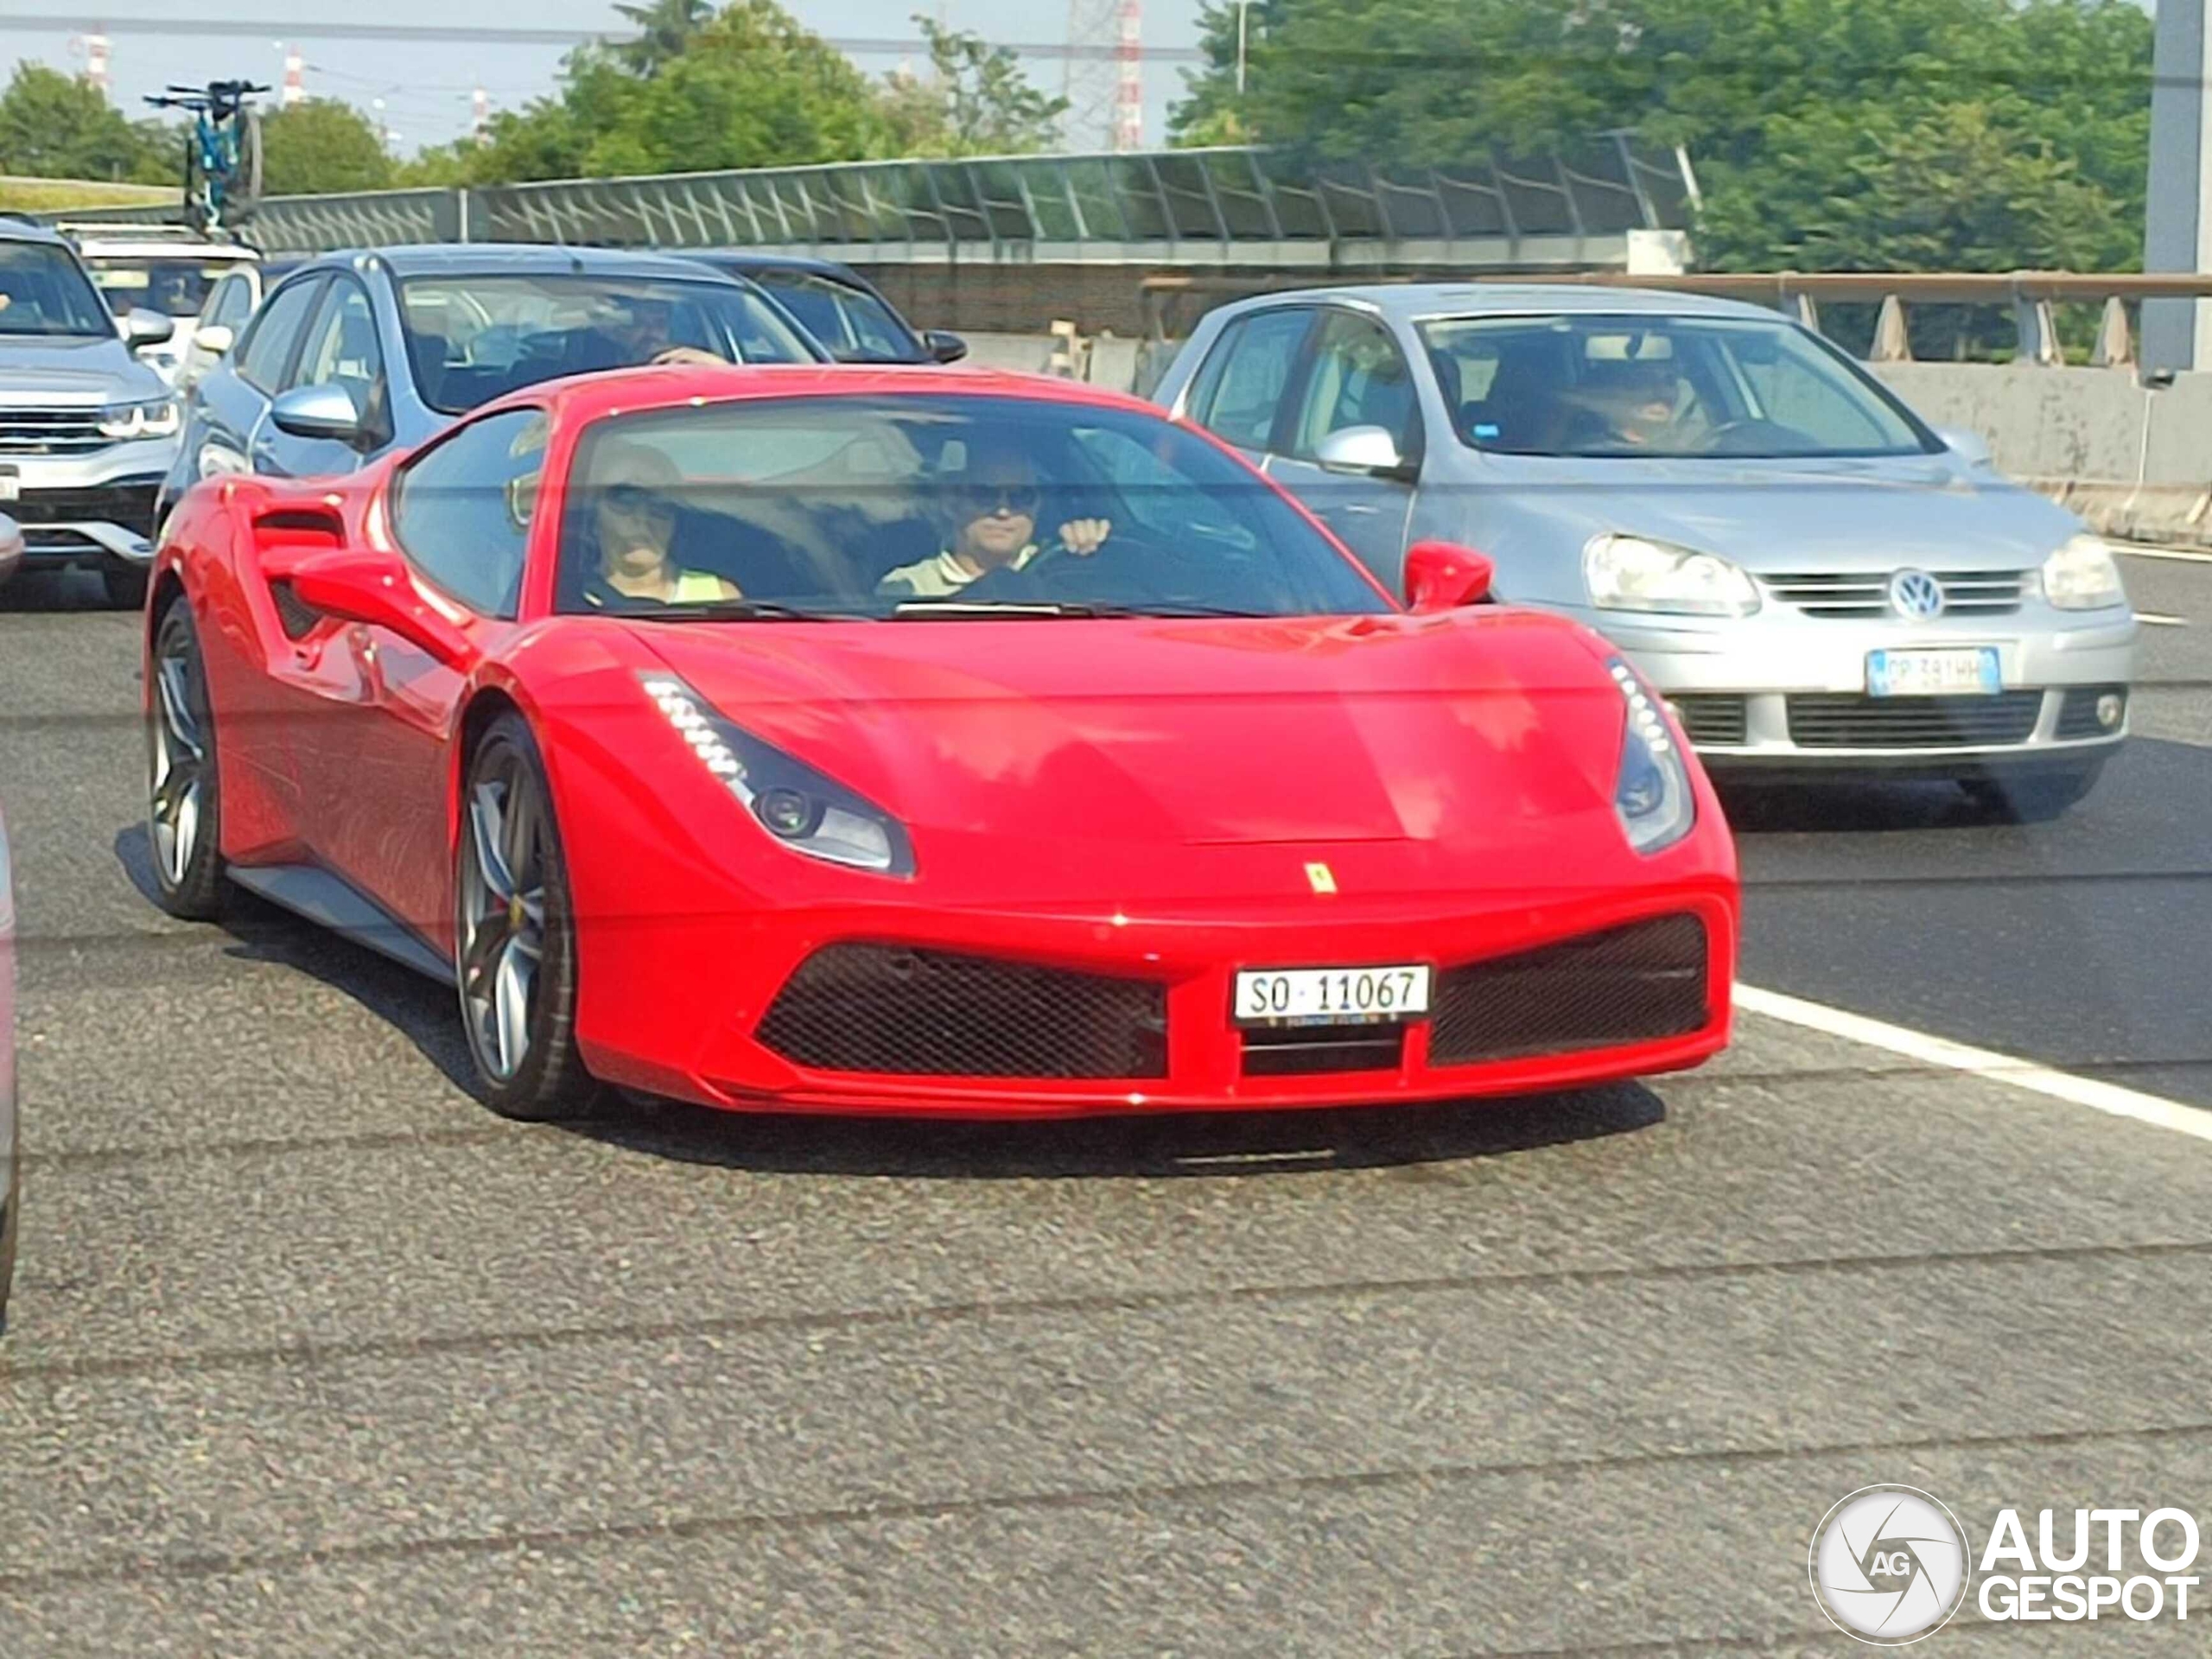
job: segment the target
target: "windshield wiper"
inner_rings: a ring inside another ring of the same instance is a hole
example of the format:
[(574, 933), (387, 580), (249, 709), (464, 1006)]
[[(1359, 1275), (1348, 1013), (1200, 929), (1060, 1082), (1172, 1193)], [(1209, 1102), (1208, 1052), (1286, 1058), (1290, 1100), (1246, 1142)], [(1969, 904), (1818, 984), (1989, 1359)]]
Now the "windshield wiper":
[(969, 619), (1015, 620), (1177, 618), (1262, 618), (1275, 614), (1241, 608), (1172, 602), (1152, 605), (1130, 605), (1083, 601), (1045, 601), (932, 600), (903, 601), (893, 613), (893, 620)]
[(836, 622), (873, 620), (863, 613), (815, 611), (767, 600), (733, 599), (668, 603), (613, 613), (626, 619), (677, 622), (700, 620), (750, 620), (785, 622)]

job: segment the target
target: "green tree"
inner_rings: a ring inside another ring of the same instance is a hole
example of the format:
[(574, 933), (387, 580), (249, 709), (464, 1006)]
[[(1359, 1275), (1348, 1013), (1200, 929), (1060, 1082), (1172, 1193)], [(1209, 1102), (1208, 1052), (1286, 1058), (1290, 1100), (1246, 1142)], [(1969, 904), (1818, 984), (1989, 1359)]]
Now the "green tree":
[(23, 175), (170, 184), (181, 181), (183, 156), (180, 135), (154, 120), (134, 124), (124, 118), (88, 79), (69, 77), (42, 65), (21, 61), (0, 99), (0, 171)]
[(850, 61), (770, 0), (736, 0), (699, 28), (685, 46), (645, 76), (632, 72), (613, 51), (589, 47), (570, 55), (558, 94), (494, 118), (486, 141), (457, 157), (468, 182), (491, 182), (577, 175), (601, 176), (838, 161), (879, 154), (886, 129), (874, 89)]
[(354, 106), (336, 99), (308, 99), (263, 117), (264, 194), (323, 194), (386, 188), (394, 182), (395, 167), (376, 124)]
[(1046, 149), (1055, 143), (1067, 100), (1042, 93), (1030, 83), (1012, 48), (990, 45), (976, 34), (947, 29), (925, 15), (915, 14), (912, 20), (925, 35), (931, 66), (925, 77), (896, 75), (887, 78), (880, 93), (890, 154), (945, 156), (1023, 154)]
[(640, 28), (639, 35), (613, 47), (614, 60), (634, 74), (647, 78), (687, 49), (715, 13), (709, 0), (646, 0), (645, 3), (621, 3), (614, 10)]
[(1235, 91), (1236, 8), (1219, 3), (1206, 12), (1205, 60), (1174, 120), (1184, 142), (1211, 138), (1230, 125), (1260, 142), (1306, 145), (1326, 156), (1440, 162), (1567, 142), (1624, 126), (1689, 148), (1705, 197), (1696, 241), (1703, 262), (1725, 268), (1789, 264), (1829, 270), (1924, 264), (2128, 266), (2139, 257), (2152, 25), (2128, 0), (1258, 0), (1249, 8), (1246, 92)]

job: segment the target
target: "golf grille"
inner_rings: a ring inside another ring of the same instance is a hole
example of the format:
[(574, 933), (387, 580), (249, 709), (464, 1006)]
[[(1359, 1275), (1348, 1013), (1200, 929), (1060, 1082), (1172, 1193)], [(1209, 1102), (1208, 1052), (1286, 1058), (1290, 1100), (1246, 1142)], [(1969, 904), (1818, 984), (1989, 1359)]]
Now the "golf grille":
[(1744, 745), (1747, 736), (1747, 702), (1742, 696), (1696, 694), (1669, 697), (1690, 743), (1696, 747)]
[(877, 944), (846, 944), (826, 947), (804, 962), (777, 996), (755, 1033), (765, 1046), (798, 1065), (821, 1070), (899, 1075), (1052, 1078), (1155, 1078), (1166, 1076), (1165, 991), (1158, 983), (1078, 973), (987, 957)]
[(2101, 697), (2108, 695), (2119, 696), (2124, 712), (2126, 697), (2126, 687), (2118, 685), (2069, 688), (2064, 694), (2055, 735), (2061, 740), (2078, 740), (2108, 736), (2119, 729), (2117, 726), (2108, 730), (2099, 722), (2095, 708)]
[(2044, 696), (2040, 690), (2015, 690), (1991, 696), (1872, 697), (1855, 695), (1800, 695), (1786, 700), (1790, 740), (1800, 747), (1936, 748), (2012, 745), (2024, 742), (2034, 730)]
[(1611, 1046), (1685, 1034), (1700, 1029), (1708, 1020), (1707, 939), (1703, 924), (1694, 916), (1673, 914), (1514, 955), (1447, 969), (1438, 977), (1430, 1048), (1431, 1064), (1446, 1065)]

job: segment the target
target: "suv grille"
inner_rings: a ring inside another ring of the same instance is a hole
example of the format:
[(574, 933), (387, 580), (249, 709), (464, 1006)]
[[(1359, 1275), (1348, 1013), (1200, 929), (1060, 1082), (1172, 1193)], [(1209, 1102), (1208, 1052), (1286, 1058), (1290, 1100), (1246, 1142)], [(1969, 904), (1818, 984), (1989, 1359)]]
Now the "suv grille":
[(2031, 734), (2041, 709), (2044, 693), (2033, 690), (2008, 691), (1993, 696), (1873, 697), (1854, 695), (1799, 695), (1787, 698), (1788, 727), (1792, 742), (1802, 747), (1938, 748), (2023, 744)]
[(26, 490), (16, 502), (0, 506), (26, 529), (75, 523), (111, 523), (149, 539), (152, 538), (159, 480), (149, 480), (138, 482), (78, 489)]
[[(1778, 601), (1815, 618), (1867, 620), (1891, 614), (1887, 590), (1893, 573), (1886, 572), (1781, 574), (1761, 578), (1767, 593)], [(1943, 615), (1998, 616), (2018, 612), (2026, 572), (2017, 570), (1931, 572), (1945, 595)]]
[(1586, 936), (1529, 951), (1448, 969), (1439, 979), (1430, 1047), (1431, 1063), (1444, 1065), (1605, 1046), (1688, 1034), (1707, 1021), (1707, 943), (1703, 922), (1692, 915), (1670, 915)]
[(106, 448), (112, 442), (99, 430), (99, 411), (92, 407), (71, 409), (0, 409), (0, 457), (84, 454)]
[(1165, 990), (1156, 982), (1090, 975), (986, 957), (868, 943), (828, 945), (808, 958), (783, 987), (757, 1029), (758, 1041), (796, 1064), (822, 1070), (900, 1075), (1052, 1078), (1154, 1078), (1166, 1076)]

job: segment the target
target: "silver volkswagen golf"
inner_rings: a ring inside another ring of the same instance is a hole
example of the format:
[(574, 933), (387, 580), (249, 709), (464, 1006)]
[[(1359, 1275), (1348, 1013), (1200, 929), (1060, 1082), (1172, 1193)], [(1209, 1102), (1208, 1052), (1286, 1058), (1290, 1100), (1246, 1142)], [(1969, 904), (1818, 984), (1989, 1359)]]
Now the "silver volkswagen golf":
[(1316, 512), (1395, 591), (1406, 548), (1428, 538), (1463, 542), (1495, 560), (1498, 596), (1566, 612), (1609, 636), (1668, 698), (1709, 768), (1722, 775), (1843, 772), (1949, 778), (2025, 817), (2058, 812), (2086, 793), (2125, 735), (2137, 630), (2111, 552), (2067, 512), (1997, 475), (1976, 438), (1933, 430), (1843, 352), (1777, 313), (1736, 302), (1632, 290), (1483, 284), (1374, 286), (1268, 295), (1206, 315), (1153, 394), (1173, 412), (1234, 443)]

